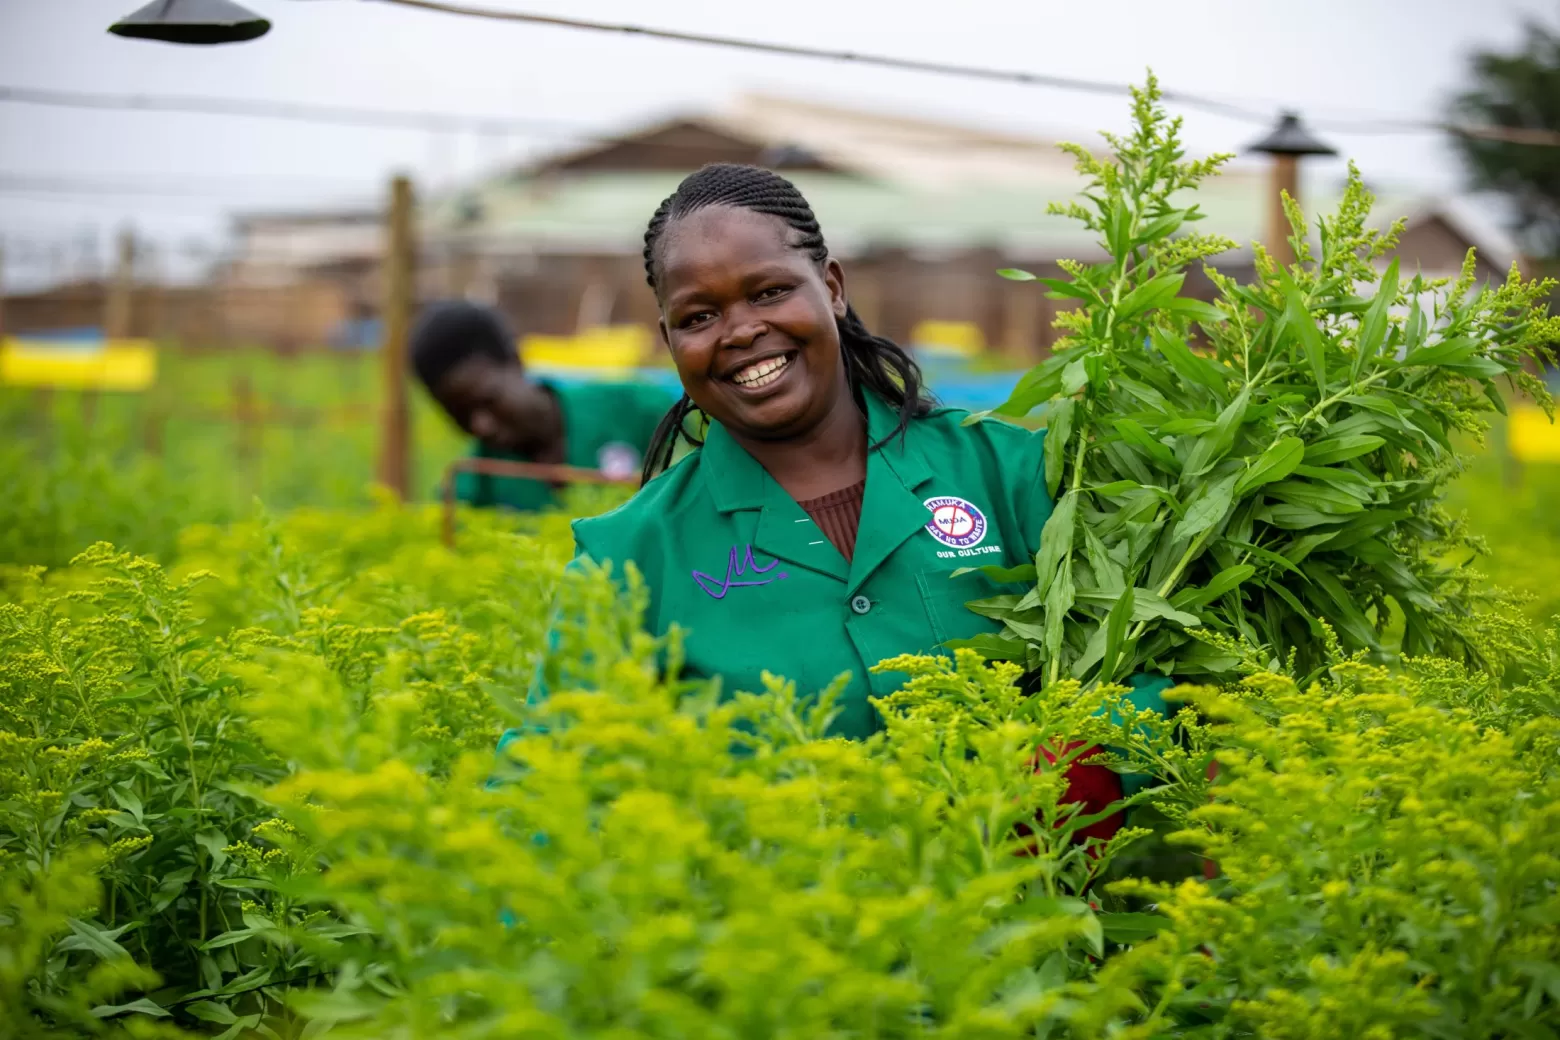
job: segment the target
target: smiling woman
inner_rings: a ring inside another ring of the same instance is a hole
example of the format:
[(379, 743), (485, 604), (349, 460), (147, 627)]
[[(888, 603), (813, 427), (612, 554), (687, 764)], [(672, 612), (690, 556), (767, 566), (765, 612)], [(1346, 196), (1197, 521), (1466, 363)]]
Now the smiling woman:
[[(1044, 474), (1043, 435), (993, 420), (966, 426), (967, 413), (937, 406), (923, 391), (919, 368), (901, 347), (867, 331), (848, 304), (846, 272), (829, 251), (812, 210), (793, 184), (769, 170), (718, 164), (693, 173), (659, 208), (646, 231), (645, 267), (661, 309), (660, 326), (685, 394), (662, 421), (647, 453), (646, 485), (633, 500), (609, 514), (574, 522), (577, 553), (598, 563), (635, 564), (650, 592), (647, 622), (657, 635), (675, 625), (687, 632), (683, 668), (690, 677), (720, 677), (726, 690), (760, 690), (766, 668), (815, 692), (846, 676), (832, 732), (862, 739), (882, 726), (870, 699), (895, 691), (905, 677), (871, 670), (879, 661), (900, 655), (939, 652), (947, 642), (996, 631), (998, 624), (966, 607), (967, 601), (1023, 591), (1051, 505)], [(709, 420), (706, 439), (672, 466), (673, 449), (694, 409)], [(1142, 683), (1137, 699), (1157, 707), (1164, 679)], [(968, 567), (976, 564), (1010, 569), (1007, 583)], [(555, 688), (560, 677), (548, 669), (543, 684)]]

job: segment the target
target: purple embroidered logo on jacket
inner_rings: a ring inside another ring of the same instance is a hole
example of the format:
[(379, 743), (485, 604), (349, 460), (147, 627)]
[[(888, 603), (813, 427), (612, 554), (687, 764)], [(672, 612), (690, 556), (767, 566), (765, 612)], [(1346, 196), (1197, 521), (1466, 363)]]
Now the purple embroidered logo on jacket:
[[(757, 575), (768, 575), (779, 566), (779, 560), (773, 560), (766, 566), (760, 566), (754, 561), (752, 545), (742, 546), (739, 556), (739, 547), (733, 545), (729, 551), (726, 573), (723, 581), (698, 570), (693, 570), (691, 574), (696, 584), (711, 597), (718, 600), (724, 599), (731, 589), (766, 585), (773, 581), (786, 579), (789, 575), (783, 571), (759, 579)], [(755, 577), (747, 580), (738, 580), (745, 574), (751, 574)]]

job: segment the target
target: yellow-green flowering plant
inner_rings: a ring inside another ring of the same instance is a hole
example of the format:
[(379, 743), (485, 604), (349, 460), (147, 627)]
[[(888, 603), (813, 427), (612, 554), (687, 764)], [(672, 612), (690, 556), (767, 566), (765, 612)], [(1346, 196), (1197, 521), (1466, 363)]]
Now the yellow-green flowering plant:
[(421, 768), (416, 696), (389, 690), (364, 707), (328, 669), (294, 656), (267, 663), (254, 711), (269, 744), (301, 767), (269, 796), (329, 869), (287, 887), (326, 903), (364, 934), (336, 951), (343, 966), (334, 987), (297, 1004), (302, 1013), (342, 1034), (740, 1036), (1104, 1035), (1112, 1024), (1150, 1020), (1123, 972), (1095, 977), (1109, 951), (1154, 929), (1146, 915), (1094, 910), (1087, 889), (1140, 831), (1124, 830), (1107, 844), (1073, 841), (1082, 818), (1057, 770), (1034, 771), (1035, 746), (1086, 742), (1169, 750), (1169, 726), (1127, 737), (1136, 717), (1113, 723), (1101, 709), (1122, 706), (1125, 690), (1060, 688), (1030, 699), (1017, 693), (1013, 665), (985, 666), (974, 653), (891, 662), (916, 676), (905, 692), (882, 702), (888, 730), (863, 744), (825, 738), (833, 695), (807, 700), (777, 677), (764, 691), (721, 701), (715, 684), (666, 681), (677, 670), (678, 636), (656, 641), (639, 631), (643, 590), (591, 573), (566, 576), (558, 647), (572, 679), (518, 719), (520, 732), (496, 760), (491, 752), (461, 757), (446, 780)]
[(1550, 1036), (1560, 1027), (1560, 775), (1555, 752), (1560, 723), (1554, 716), (1443, 706), (1442, 668), (1423, 678), (1339, 657), (1336, 646), (1325, 676), (1303, 688), (1287, 677), (1259, 671), (1230, 689), (1182, 688), (1211, 723), (1221, 772), (1208, 803), (1192, 811), (1175, 839), (1196, 846), (1219, 864), (1218, 881), (1120, 882), (1113, 889), (1151, 900), (1170, 923), (1138, 952), (1161, 972), (1160, 1000), (1177, 1011), (1183, 1037), (1267, 1036), (1287, 1040), (1320, 1036), (1493, 1038)]

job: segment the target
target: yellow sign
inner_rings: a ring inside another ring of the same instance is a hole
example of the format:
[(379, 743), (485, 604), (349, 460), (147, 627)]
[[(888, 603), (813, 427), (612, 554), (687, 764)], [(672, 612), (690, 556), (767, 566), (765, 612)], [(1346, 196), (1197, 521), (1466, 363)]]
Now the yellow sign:
[(604, 369), (634, 369), (648, 358), (652, 344), (651, 331), (637, 324), (589, 329), (575, 336), (553, 336), (533, 335), (525, 337), (519, 345), (520, 356), (526, 364), (541, 367)]
[(1515, 405), (1510, 410), (1507, 428), (1508, 445), (1512, 456), (1523, 462), (1560, 462), (1560, 426), (1551, 423), (1543, 411), (1531, 405)]
[(52, 342), (9, 338), (0, 343), (0, 384), (22, 387), (132, 391), (145, 390), (156, 381), (156, 349), (150, 341), (129, 339), (69, 345)]
[(985, 351), (985, 342), (980, 326), (972, 322), (958, 322), (926, 320), (918, 323), (911, 331), (911, 343), (918, 348), (941, 349), (962, 356), (973, 356)]

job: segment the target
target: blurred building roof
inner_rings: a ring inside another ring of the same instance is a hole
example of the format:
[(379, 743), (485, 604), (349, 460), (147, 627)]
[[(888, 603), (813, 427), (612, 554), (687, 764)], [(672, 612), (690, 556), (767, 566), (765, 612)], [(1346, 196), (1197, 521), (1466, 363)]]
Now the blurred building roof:
[[(647, 218), (687, 172), (713, 160), (758, 163), (784, 171), (808, 197), (834, 250), (847, 257), (880, 248), (938, 251), (987, 247), (1034, 261), (1098, 255), (1097, 239), (1070, 219), (1047, 214), (1049, 203), (1073, 201), (1083, 186), (1070, 157), (1048, 139), (760, 94), (747, 94), (716, 111), (668, 119), (467, 186), (428, 203), (421, 215), (425, 242), (464, 243), (486, 250), (538, 253), (639, 253)], [(1491, 266), (1504, 267), (1517, 255), (1507, 235), (1452, 201), (1399, 190), (1379, 191), (1376, 212), (1384, 221), (1403, 214), (1444, 255), (1474, 243)], [(1263, 164), (1238, 165), (1205, 183), (1194, 199), (1205, 217), (1197, 229), (1248, 244), (1264, 237), (1269, 180)], [(319, 221), (295, 220), (291, 235), (280, 236), (288, 217), (250, 214), (237, 225), (242, 235), (269, 241), (267, 252), (311, 253), (325, 241)], [(1336, 201), (1336, 188), (1304, 199), (1307, 212), (1326, 212)], [(360, 212), (340, 213), (339, 226), (362, 226)], [(353, 236), (358, 251), (369, 243)]]
[(952, 187), (991, 182), (1073, 179), (1073, 159), (1059, 151), (1054, 140), (1013, 135), (961, 125), (762, 94), (742, 94), (720, 109), (653, 123), (607, 142), (548, 159), (520, 173), (527, 175), (613, 171), (690, 170), (705, 162), (724, 161), (755, 163), (786, 170), (842, 173), (930, 187)]

